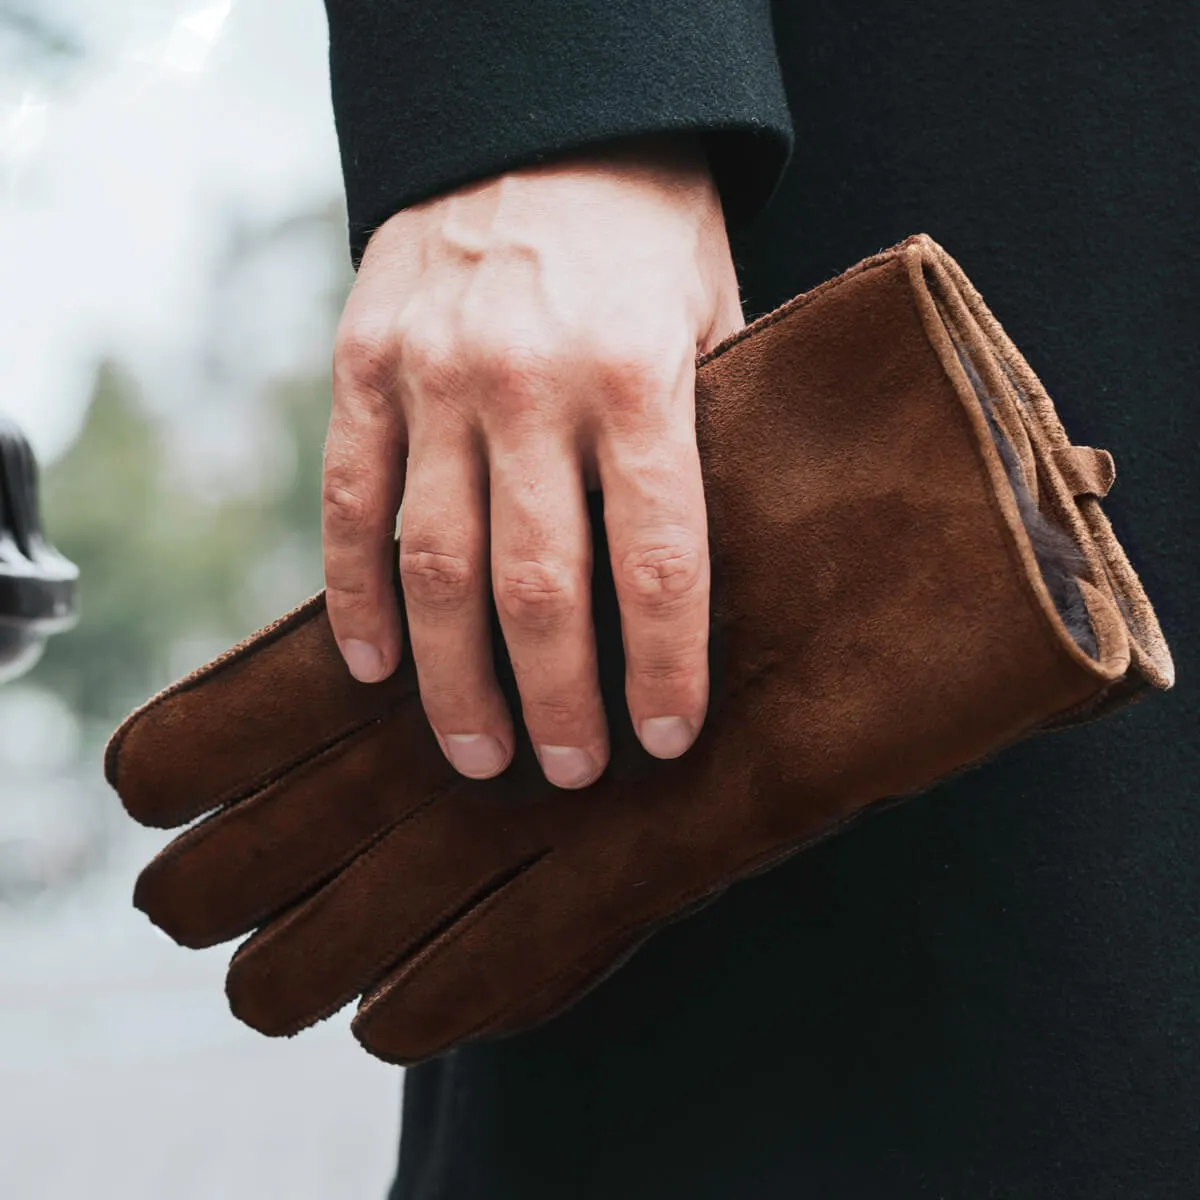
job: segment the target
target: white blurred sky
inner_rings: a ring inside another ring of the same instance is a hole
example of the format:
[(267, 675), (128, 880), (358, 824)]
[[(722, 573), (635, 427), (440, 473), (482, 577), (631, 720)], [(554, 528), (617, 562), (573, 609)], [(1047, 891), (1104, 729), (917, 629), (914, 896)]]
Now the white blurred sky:
[[(326, 369), (332, 335), (329, 297), (350, 279), (344, 233), (308, 219), (341, 199), (341, 181), (329, 97), (325, 16), (322, 0), (0, 0), (0, 411), (20, 421), (44, 464), (63, 452), (79, 431), (99, 360), (112, 354), (135, 373), (148, 407), (163, 417), (177, 468), (205, 485), (261, 487), (277, 447), (261, 385), (279, 374)], [(5, 687), (0, 702), (0, 773), (10, 782), (0, 806), (0, 845), (68, 878), (102, 817), (104, 863), (81, 881), (0, 911), (0, 1194), (26, 1200), (84, 1194), (117, 1200), (382, 1196), (395, 1156), (400, 1073), (364, 1055), (347, 1031), (347, 1012), (293, 1041), (269, 1042), (237, 1024), (220, 999), (227, 948), (194, 956), (166, 943), (128, 903), (135, 870), (164, 838), (120, 818), (91, 763), (85, 780), (70, 773), (81, 733), (61, 700), (29, 683)], [(46, 56), (24, 16), (66, 51)], [(62, 1129), (72, 1129), (72, 1154), (62, 1153)]]
[[(79, 430), (98, 358), (112, 353), (134, 369), (152, 409), (175, 412), (196, 460), (231, 444), (230, 425), (253, 420), (237, 408), (258, 383), (283, 369), (318, 368), (328, 359), (328, 291), (345, 265), (301, 233), (276, 254), (258, 245), (258, 236), (290, 217), (314, 212), (342, 195), (329, 93), (325, 13), (321, 0), (0, 0), (0, 410), (22, 423), (43, 463), (62, 453)], [(46, 57), (5, 13), (29, 16), (79, 52)], [(223, 349), (213, 364), (214, 337)]]

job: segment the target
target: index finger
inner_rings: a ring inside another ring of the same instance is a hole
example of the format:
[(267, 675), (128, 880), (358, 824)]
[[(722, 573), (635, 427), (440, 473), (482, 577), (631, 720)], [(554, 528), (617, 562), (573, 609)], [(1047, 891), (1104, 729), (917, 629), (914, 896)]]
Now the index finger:
[(334, 359), (333, 406), (324, 456), (322, 500), (322, 534), (328, 617), (340, 651), (351, 673), (361, 682), (376, 683), (390, 675), (400, 660), (402, 630), (393, 572), (396, 520), (403, 488), (404, 445), (402, 418), (393, 388), (399, 386), (398, 375), (390, 370), (390, 355), (380, 349), (347, 340), (340, 343)]

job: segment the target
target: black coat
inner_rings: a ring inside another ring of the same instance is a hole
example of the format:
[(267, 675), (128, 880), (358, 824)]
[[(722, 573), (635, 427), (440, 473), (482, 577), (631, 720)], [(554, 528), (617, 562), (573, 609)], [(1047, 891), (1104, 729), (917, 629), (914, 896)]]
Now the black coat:
[(926, 230), (956, 257), (1047, 386), (1075, 440), (1111, 449), (1119, 479), (1105, 507), (1156, 605), (1178, 666), (1178, 688), (1096, 725), (1040, 739), (736, 887), (706, 911), (656, 936), (629, 964), (570, 1012), (528, 1035), (466, 1048), (408, 1073), (398, 1195), (405, 1200), (619, 1200), (1193, 1199), (1200, 1194), (1200, 757), (1198, 753), (1200, 442), (1200, 187), (1195, 99), (1200, 70), (1200, 4), (1178, 2), (1003, 0), (990, 4), (732, 0), (330, 0), (333, 78), (355, 247), (394, 210), (467, 181), (602, 137), (669, 128), (702, 129), (723, 195), (749, 319), (911, 233)]

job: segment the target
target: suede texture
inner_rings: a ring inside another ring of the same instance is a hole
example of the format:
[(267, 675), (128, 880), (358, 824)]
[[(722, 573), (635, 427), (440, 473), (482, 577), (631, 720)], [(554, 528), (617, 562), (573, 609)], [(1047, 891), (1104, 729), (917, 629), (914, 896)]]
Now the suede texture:
[[(602, 498), (593, 495), (594, 615), (613, 759), (600, 781), (578, 793), (547, 785), (522, 728), (513, 765), (494, 781), (464, 780), (446, 764), (423, 714), (410, 658), (383, 685), (358, 685), (342, 665), (319, 595), (145, 703), (116, 730), (106, 753), (106, 774), (133, 818), (172, 828), (202, 816), (144, 868), (134, 902), (180, 944), (201, 948), (251, 933), (231, 960), (226, 991), (234, 1014), (264, 1034), (291, 1035), (361, 996), (353, 1031), (369, 1052), (394, 1063), (418, 1063), (471, 1039), (506, 1034), (542, 1022), (594, 986), (656, 929), (881, 804), (916, 793), (1030, 735), (1095, 719), (1175, 680), (1173, 665), (1152, 607), (1099, 505), (1114, 476), (1106, 451), (1072, 445), (1045, 390), (953, 258), (926, 234), (915, 235), (761, 317), (697, 361), (696, 411), (713, 565), (710, 713), (696, 745), (678, 761), (657, 761), (639, 747), (624, 705), (620, 623), (604, 544)], [(1015, 457), (1023, 488), (1046, 520), (1072, 541), (1090, 638), (1073, 637), (1040, 566), (994, 431)], [(514, 712), (520, 705), (496, 624), (497, 669)]]

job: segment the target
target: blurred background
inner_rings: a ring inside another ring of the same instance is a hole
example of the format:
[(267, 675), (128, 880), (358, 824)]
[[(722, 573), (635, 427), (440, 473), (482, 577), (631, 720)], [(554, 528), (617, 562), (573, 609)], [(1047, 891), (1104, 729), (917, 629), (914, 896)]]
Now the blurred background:
[(101, 776), (102, 746), (121, 719), (151, 694), (320, 589), (320, 458), (329, 404), (328, 368), (334, 327), (351, 279), (326, 63), (327, 35), (322, 0), (0, 0), (0, 412), (21, 424), (42, 465), (43, 519), (49, 539), (81, 569), (82, 618), (24, 678), (0, 688), (0, 1194), (5, 1200), (374, 1197), (385, 1194), (397, 1146), (401, 1073), (366, 1056), (348, 1033), (349, 1012), (284, 1043), (261, 1038), (229, 1016), (222, 989), (228, 946), (197, 954), (174, 946), (130, 906), (134, 875), (169, 836), (134, 826)]

